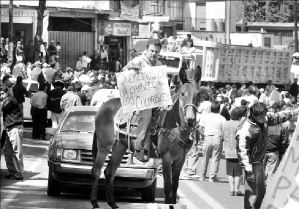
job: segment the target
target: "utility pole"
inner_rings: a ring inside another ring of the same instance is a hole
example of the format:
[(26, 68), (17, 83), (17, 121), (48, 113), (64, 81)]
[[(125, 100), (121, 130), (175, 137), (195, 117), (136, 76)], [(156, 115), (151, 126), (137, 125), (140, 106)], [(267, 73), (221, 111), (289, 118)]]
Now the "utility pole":
[(297, 0), (294, 0), (293, 10), (294, 24), (294, 48), (295, 52), (298, 52), (298, 36), (297, 21), (298, 23), (297, 18)]
[(13, 0), (9, 0), (9, 35), (8, 33), (9, 37), (9, 41), (13, 41)]
[(225, 3), (225, 25), (226, 31), (225, 29), (226, 33), (226, 44), (230, 44), (230, 25), (231, 19), (230, 21), (231, 17), (231, 4), (230, 0), (226, 0)]

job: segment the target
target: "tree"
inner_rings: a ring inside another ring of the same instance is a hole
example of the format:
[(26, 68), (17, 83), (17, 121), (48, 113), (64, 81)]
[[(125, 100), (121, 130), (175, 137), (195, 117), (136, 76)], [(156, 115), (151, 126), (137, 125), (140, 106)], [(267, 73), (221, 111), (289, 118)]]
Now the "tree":
[(37, 9), (37, 15), (38, 13), (37, 20), (37, 26), (36, 35), (34, 39), (34, 59), (35, 61), (39, 60), (40, 50), (40, 46), (42, 41), (41, 39), (43, 31), (43, 24), (44, 12), (46, 9), (46, 0), (39, 0), (39, 5)]

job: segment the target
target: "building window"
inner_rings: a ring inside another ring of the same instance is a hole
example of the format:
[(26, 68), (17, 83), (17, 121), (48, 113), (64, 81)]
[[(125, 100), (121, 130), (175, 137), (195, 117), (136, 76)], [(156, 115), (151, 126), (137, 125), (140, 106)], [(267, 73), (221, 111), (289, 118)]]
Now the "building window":
[(269, 37), (264, 37), (264, 47), (271, 48), (271, 38)]

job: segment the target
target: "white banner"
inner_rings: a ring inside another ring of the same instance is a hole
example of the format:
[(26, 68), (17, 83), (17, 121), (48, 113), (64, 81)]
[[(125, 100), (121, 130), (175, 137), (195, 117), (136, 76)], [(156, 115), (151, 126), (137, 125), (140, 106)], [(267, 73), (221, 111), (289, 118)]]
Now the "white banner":
[(120, 92), (120, 96), (123, 109), (125, 113), (133, 112), (134, 111), (148, 109), (156, 107), (164, 107), (172, 104), (172, 103), (166, 70), (164, 66), (158, 66), (154, 67), (150, 67), (142, 69), (142, 71), (137, 74), (134, 70), (130, 70), (119, 73), (116, 74), (117, 78), (117, 85)]
[(123, 1), (119, 2), (121, 3), (121, 11), (120, 18), (127, 20), (133, 21), (137, 22), (139, 18), (139, 5), (133, 6), (135, 7), (126, 6), (124, 2)]
[(266, 194), (263, 201), (261, 209), (292, 209), (299, 208), (299, 125), (298, 127), (299, 116), (298, 118), (294, 134), (293, 135), (292, 140), (287, 151), (286, 152), (273, 179), (268, 186)]

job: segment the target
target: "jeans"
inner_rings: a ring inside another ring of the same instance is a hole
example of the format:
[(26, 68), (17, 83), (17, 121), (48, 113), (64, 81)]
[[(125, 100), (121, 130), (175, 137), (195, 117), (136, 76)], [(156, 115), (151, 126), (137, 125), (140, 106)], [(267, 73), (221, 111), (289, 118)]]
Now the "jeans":
[(215, 179), (217, 178), (217, 174), (219, 169), (219, 165), (222, 151), (223, 144), (222, 137), (220, 136), (215, 135), (213, 136), (205, 136), (204, 140), (203, 149), (203, 156), (202, 169), (200, 175), (203, 179), (204, 177), (205, 179), (208, 166), (210, 156), (212, 153), (212, 160), (210, 168), (209, 178), (211, 179)]
[(244, 209), (259, 209), (263, 200), (266, 191), (265, 180), (264, 164), (262, 163), (257, 163), (252, 165), (253, 171), (255, 178), (255, 182), (247, 181), (245, 174), (245, 186), (244, 205)]
[(279, 159), (279, 151), (274, 152), (266, 153), (264, 160), (265, 172), (266, 185), (270, 184), (269, 183), (272, 179), (277, 169), (280, 162)]
[(57, 113), (51, 112), (52, 127), (53, 128), (57, 128), (59, 123), (62, 116), (62, 114), (61, 113)]
[(4, 154), (7, 168), (10, 174), (20, 177), (22, 177), (24, 172), (23, 157), (22, 141), (23, 135), (23, 126), (17, 126), (7, 131), (7, 136), (4, 147)]
[(152, 109), (144, 109), (146, 110), (142, 110), (139, 112), (140, 118), (138, 122), (137, 133), (137, 138), (135, 144), (135, 149), (138, 150), (142, 150), (144, 149), (145, 141), (148, 142), (150, 141), (150, 135), (148, 129), (149, 126), (151, 121), (152, 113)]
[(33, 125), (32, 134), (32, 138), (36, 138), (43, 137), (41, 138), (45, 137), (46, 134), (45, 129), (46, 131), (47, 119), (47, 110), (45, 109), (39, 109), (32, 106), (31, 108), (32, 118)]

